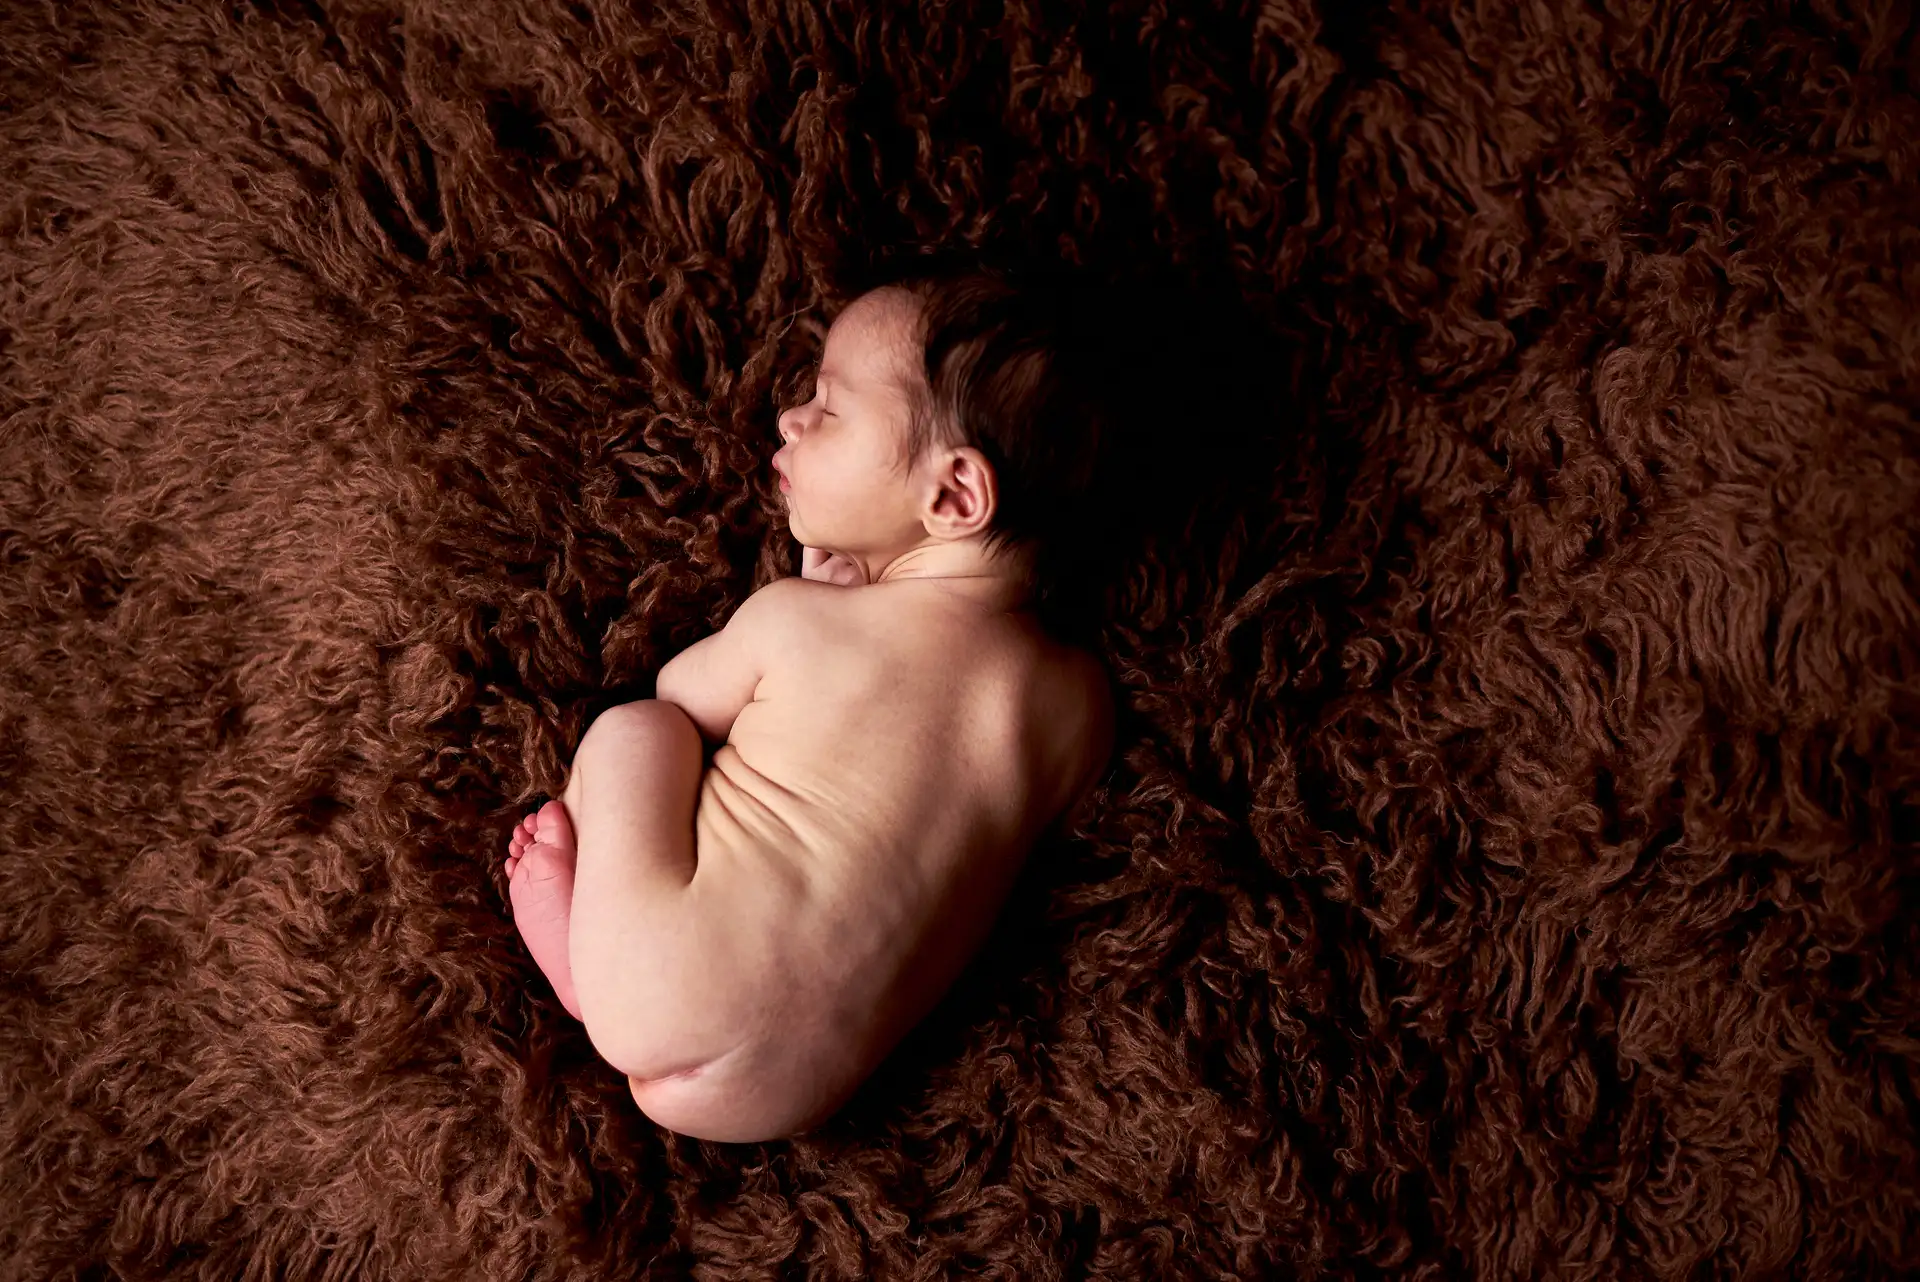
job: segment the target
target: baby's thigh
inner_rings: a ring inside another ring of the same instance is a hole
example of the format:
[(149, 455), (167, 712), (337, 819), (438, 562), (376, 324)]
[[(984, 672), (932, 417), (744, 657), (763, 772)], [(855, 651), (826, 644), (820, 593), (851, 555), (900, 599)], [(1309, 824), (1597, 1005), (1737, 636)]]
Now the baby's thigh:
[(683, 710), (667, 701), (642, 700), (608, 709), (591, 724), (578, 749), (563, 799), (573, 822), (581, 865), (611, 892), (661, 885), (685, 888), (695, 873), (694, 814), (706, 765), (700, 733)]
[(570, 941), (576, 989), (589, 1036), (600, 1055), (626, 1075), (641, 1082), (691, 1076), (741, 1044), (750, 1025), (751, 1001), (743, 1001), (735, 924), (720, 907), (688, 886), (587, 903), (576, 889), (574, 926)]

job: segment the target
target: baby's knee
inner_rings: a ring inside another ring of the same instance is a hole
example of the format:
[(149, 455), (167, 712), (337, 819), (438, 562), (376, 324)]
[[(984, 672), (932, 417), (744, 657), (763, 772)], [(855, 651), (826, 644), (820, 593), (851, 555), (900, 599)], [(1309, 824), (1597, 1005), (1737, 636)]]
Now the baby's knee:
[[(668, 701), (645, 699), (610, 707), (591, 722), (576, 751), (568, 790), (578, 793), (577, 781), (583, 773), (617, 774), (640, 761), (659, 763), (697, 778), (704, 766), (704, 745), (698, 728), (683, 710)], [(594, 761), (606, 763), (595, 770)]]
[(583, 751), (589, 741), (613, 741), (630, 746), (636, 742), (661, 743), (680, 745), (690, 741), (697, 750), (701, 743), (699, 730), (688, 714), (676, 704), (669, 701), (649, 698), (616, 705), (605, 710), (590, 724), (581, 744)]

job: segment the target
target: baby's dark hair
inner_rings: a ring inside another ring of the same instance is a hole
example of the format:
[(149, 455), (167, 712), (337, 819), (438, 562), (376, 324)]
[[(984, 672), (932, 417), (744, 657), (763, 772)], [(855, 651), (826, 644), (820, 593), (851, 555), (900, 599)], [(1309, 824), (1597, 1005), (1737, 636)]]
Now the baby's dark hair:
[(916, 385), (905, 388), (910, 407), (907, 437), (898, 465), (904, 471), (932, 445), (971, 446), (985, 455), (996, 476), (997, 505), (984, 539), (990, 556), (1010, 547), (1031, 554), (1033, 606), (1058, 631), (1077, 631), (1065, 615), (1102, 541), (1100, 491), (1116, 425), (1111, 397), (1125, 376), (1113, 363), (1117, 353), (1100, 284), (1087, 273), (1064, 263), (949, 251), (905, 256), (882, 262), (858, 279), (856, 297), (885, 287), (907, 291), (920, 305), (916, 330), (905, 337), (925, 355)]

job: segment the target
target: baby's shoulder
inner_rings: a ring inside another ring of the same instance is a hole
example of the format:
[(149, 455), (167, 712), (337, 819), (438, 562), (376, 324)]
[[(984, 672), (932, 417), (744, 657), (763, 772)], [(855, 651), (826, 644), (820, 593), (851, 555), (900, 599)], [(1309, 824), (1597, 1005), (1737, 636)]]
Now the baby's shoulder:
[(739, 608), (735, 616), (757, 632), (781, 643), (790, 643), (797, 639), (799, 631), (817, 618), (822, 604), (816, 592), (837, 590), (833, 586), (797, 577), (786, 577), (771, 581), (755, 591)]
[(795, 576), (774, 580), (757, 590), (739, 609), (742, 616), (751, 611), (750, 626), (763, 673), (796, 668), (816, 670), (824, 664), (849, 664), (856, 654), (873, 658), (872, 635), (885, 635), (886, 628), (863, 623), (855, 589)]

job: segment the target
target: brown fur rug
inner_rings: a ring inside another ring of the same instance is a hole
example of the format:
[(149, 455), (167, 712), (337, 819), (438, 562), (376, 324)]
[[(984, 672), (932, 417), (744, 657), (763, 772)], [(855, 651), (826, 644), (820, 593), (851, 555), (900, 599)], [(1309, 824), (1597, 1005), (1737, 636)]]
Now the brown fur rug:
[[(1102, 5), (442, 3), (12, 3), (0, 26), (0, 1274), (8, 1278), (1871, 1278), (1920, 1270), (1916, 840), (1920, 840), (1920, 120), (1912, 7), (1693, 3)], [(829, 1126), (796, 1141), (739, 1147), (675, 1138), (648, 1123), (546, 989), (510, 924), (499, 861), (512, 823), (558, 787), (583, 728), (770, 578), (799, 570), (767, 463), (828, 319), (877, 252), (910, 245), (1025, 247), (1108, 271), (1165, 266), (1165, 322), (1245, 380), (1142, 369), (1142, 397), (1163, 409), (1125, 513), (1142, 535), (1104, 594), (1098, 639), (1124, 698), (1121, 749), (1092, 820), (1037, 851), (999, 929), (959, 987)]]

